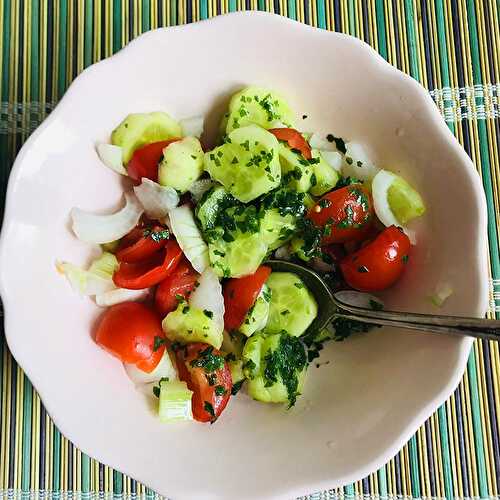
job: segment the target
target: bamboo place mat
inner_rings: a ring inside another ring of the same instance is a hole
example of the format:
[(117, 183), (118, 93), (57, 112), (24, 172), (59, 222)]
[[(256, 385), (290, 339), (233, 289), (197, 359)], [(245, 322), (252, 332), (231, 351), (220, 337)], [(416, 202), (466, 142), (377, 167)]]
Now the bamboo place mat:
[[(422, 83), (430, 92), (448, 125), (472, 159), (482, 179), (488, 200), (491, 298), (490, 317), (499, 312), (500, 286), (499, 238), (500, 134), (500, 4), (494, 0), (386, 0), (249, 1), (221, 0), (214, 1), (82, 0), (0, 0), (0, 66), (1, 70), (0, 137), (0, 170), (2, 207), (9, 171), (17, 151), (27, 137), (52, 109), (73, 79), (87, 66), (114, 53), (142, 32), (158, 27), (187, 23), (235, 10), (254, 9), (271, 11), (320, 28), (351, 34), (368, 42), (387, 60)], [(466, 372), (460, 386), (445, 404), (423, 425), (394, 459), (370, 476), (344, 488), (315, 494), (307, 498), (435, 498), (495, 497), (500, 493), (499, 396), (500, 353), (497, 343), (476, 342), (470, 356)], [(155, 494), (134, 480), (95, 461), (83, 454), (59, 433), (44, 409), (37, 394), (2, 342), (0, 361), (1, 381), (0, 392), (0, 498), (155, 498)]]

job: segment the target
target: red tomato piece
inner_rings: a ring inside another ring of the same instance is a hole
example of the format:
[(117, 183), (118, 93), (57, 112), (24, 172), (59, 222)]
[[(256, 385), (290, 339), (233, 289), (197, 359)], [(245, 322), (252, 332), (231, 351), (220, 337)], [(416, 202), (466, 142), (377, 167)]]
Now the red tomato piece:
[(152, 227), (142, 229), (136, 228), (127, 236), (127, 240), (120, 245), (116, 253), (116, 257), (120, 262), (131, 263), (141, 261), (150, 257), (167, 244), (169, 238), (163, 238), (164, 235), (168, 235), (166, 227), (160, 225), (156, 225)]
[(199, 275), (191, 266), (187, 259), (183, 258), (171, 274), (158, 285), (155, 296), (155, 307), (159, 314), (163, 317), (170, 312), (176, 309), (178, 302), (177, 297), (181, 296), (186, 299), (189, 294), (194, 288)]
[(163, 153), (163, 149), (171, 143), (180, 140), (178, 137), (170, 140), (161, 141), (149, 144), (135, 150), (127, 166), (127, 175), (133, 180), (135, 184), (140, 184), (143, 177), (150, 179), (157, 182), (158, 178), (158, 166)]
[(390, 226), (381, 232), (374, 240), (341, 261), (340, 265), (344, 278), (348, 285), (357, 290), (367, 292), (384, 290), (394, 284), (402, 274), (409, 257), (411, 245), (408, 237), (401, 229), (395, 226)]
[(354, 184), (326, 193), (309, 211), (307, 217), (317, 226), (323, 228), (322, 244), (339, 243), (350, 241), (360, 241), (365, 239), (373, 220), (373, 205), (370, 193), (360, 184)]
[(215, 422), (226, 406), (231, 396), (232, 384), (231, 373), (222, 353), (208, 344), (202, 343), (192, 343), (177, 349), (176, 353), (177, 365), (180, 379), (186, 382), (189, 389), (193, 391), (192, 404), (192, 410), (194, 419), (201, 422)]
[(271, 268), (267, 266), (260, 266), (254, 274), (239, 278), (233, 278), (228, 280), (224, 286), (223, 292), (225, 307), (224, 321), (226, 330), (230, 331), (238, 328), (243, 322), (246, 314), (254, 304), (264, 284), (268, 278), (271, 272)]
[(287, 142), (290, 148), (299, 151), (305, 159), (311, 159), (312, 157), (310, 145), (298, 131), (292, 128), (277, 128), (267, 130), (274, 135), (279, 140)]
[(149, 373), (156, 367), (164, 353), (165, 346), (161, 345), (158, 349), (154, 350), (155, 337), (165, 338), (161, 325), (161, 320), (157, 314), (141, 303), (125, 302), (110, 307), (102, 315), (97, 329), (95, 339), (96, 343), (123, 362), (135, 364), (140, 369)]
[(117, 287), (131, 289), (142, 289), (151, 287), (161, 282), (174, 270), (182, 256), (182, 251), (175, 240), (168, 240), (165, 246), (147, 259), (133, 263), (120, 262), (119, 266), (113, 276), (113, 281)]

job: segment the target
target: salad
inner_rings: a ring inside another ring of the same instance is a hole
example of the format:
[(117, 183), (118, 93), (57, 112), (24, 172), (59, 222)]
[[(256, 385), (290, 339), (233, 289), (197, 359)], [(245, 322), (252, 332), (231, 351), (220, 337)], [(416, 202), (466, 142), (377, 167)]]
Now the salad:
[[(95, 343), (123, 362), (125, 370), (138, 389), (158, 400), (158, 413), (161, 421), (194, 420), (213, 423), (242, 387), (252, 399), (265, 403), (282, 403), (292, 407), (303, 390), (307, 370), (327, 339), (341, 339), (365, 325), (336, 319), (328, 330), (312, 336), (307, 330), (318, 313), (317, 301), (298, 276), (291, 273), (273, 272), (265, 263), (269, 257), (299, 261), (325, 275), (332, 287), (371, 293), (391, 287), (401, 276), (410, 259), (414, 235), (406, 226), (409, 221), (425, 213), (422, 198), (403, 178), (374, 164), (363, 146), (326, 134), (300, 130), (294, 111), (280, 95), (268, 89), (247, 87), (233, 96), (222, 121), (217, 145), (211, 149), (201, 142), (203, 117), (177, 121), (164, 112), (129, 114), (111, 134), (111, 144), (97, 144), (97, 153), (104, 164), (130, 180), (123, 208), (111, 215), (98, 215), (76, 208), (71, 211), (73, 233), (82, 241), (102, 247), (102, 254), (86, 269), (67, 262), (57, 262), (57, 268), (80, 294), (94, 298), (97, 305), (104, 308), (95, 333)], [(370, 295), (369, 302), (376, 309), (383, 305)]]

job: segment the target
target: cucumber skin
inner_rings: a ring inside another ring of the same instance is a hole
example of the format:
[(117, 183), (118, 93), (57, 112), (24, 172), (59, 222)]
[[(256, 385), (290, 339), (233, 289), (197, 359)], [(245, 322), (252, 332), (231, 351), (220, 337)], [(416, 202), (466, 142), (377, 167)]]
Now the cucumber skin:
[(177, 138), (182, 136), (182, 131), (181, 126), (166, 113), (162, 112), (154, 112), (150, 113), (136, 113), (127, 115), (123, 121), (114, 129), (111, 135), (111, 144), (122, 147), (122, 158), (124, 166), (128, 163), (134, 151), (147, 144), (170, 139)]
[(158, 180), (161, 185), (171, 187), (181, 193), (185, 193), (200, 176), (203, 172), (203, 151), (200, 143), (198, 139), (192, 137), (188, 137), (170, 144), (163, 151), (163, 158), (159, 165)]
[(168, 338), (173, 341), (179, 341), (183, 343), (198, 342), (206, 343), (211, 345), (217, 349), (220, 349), (223, 339), (223, 333), (222, 328), (219, 328), (215, 321), (204, 314), (204, 312), (200, 309), (189, 307), (186, 302), (181, 302), (175, 311), (169, 313), (162, 321), (162, 328)]

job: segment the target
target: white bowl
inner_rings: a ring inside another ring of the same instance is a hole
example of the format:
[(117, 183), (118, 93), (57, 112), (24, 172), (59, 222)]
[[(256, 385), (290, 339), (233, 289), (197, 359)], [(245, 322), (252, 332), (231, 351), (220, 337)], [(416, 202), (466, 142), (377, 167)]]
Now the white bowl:
[(213, 130), (229, 94), (246, 84), (268, 85), (286, 94), (299, 113), (308, 115), (301, 129), (326, 131), (371, 145), (378, 164), (403, 174), (424, 196), (428, 213), (415, 226), (418, 240), (403, 280), (383, 296), (389, 308), (437, 312), (426, 298), (440, 282), (452, 283), (454, 290), (441, 312), (460, 315), (483, 316), (487, 306), (486, 215), (484, 194), (475, 168), (444, 123), (430, 97), (420, 85), (392, 67), (365, 44), (353, 38), (308, 27), (277, 16), (253, 12), (234, 14), (187, 26), (154, 31), (141, 36), (120, 53), (85, 70), (72, 85), (58, 106), (24, 146), (11, 173), (0, 251), (0, 278), (9, 347), (35, 386), (59, 429), (85, 453), (142, 481), (155, 490), (176, 499), (213, 498), (283, 498), (342, 485), (371, 473), (392, 457), (432, 412), (447, 399), (460, 380), (473, 341), (386, 329), (328, 345), (320, 359), (332, 362), (318, 369), (312, 365), (303, 397), (293, 410), (257, 403), (242, 395), (235, 397), (216, 425), (161, 424), (127, 378), (120, 363), (93, 344), (91, 330), (100, 309), (71, 291), (53, 265), (57, 258), (83, 263), (90, 257), (89, 247), (77, 241), (68, 228), (68, 214), (73, 205), (98, 211), (118, 204), (123, 189), (118, 176), (101, 165), (93, 149), (130, 112), (165, 110), (178, 118), (202, 114), (209, 116), (208, 127)]

